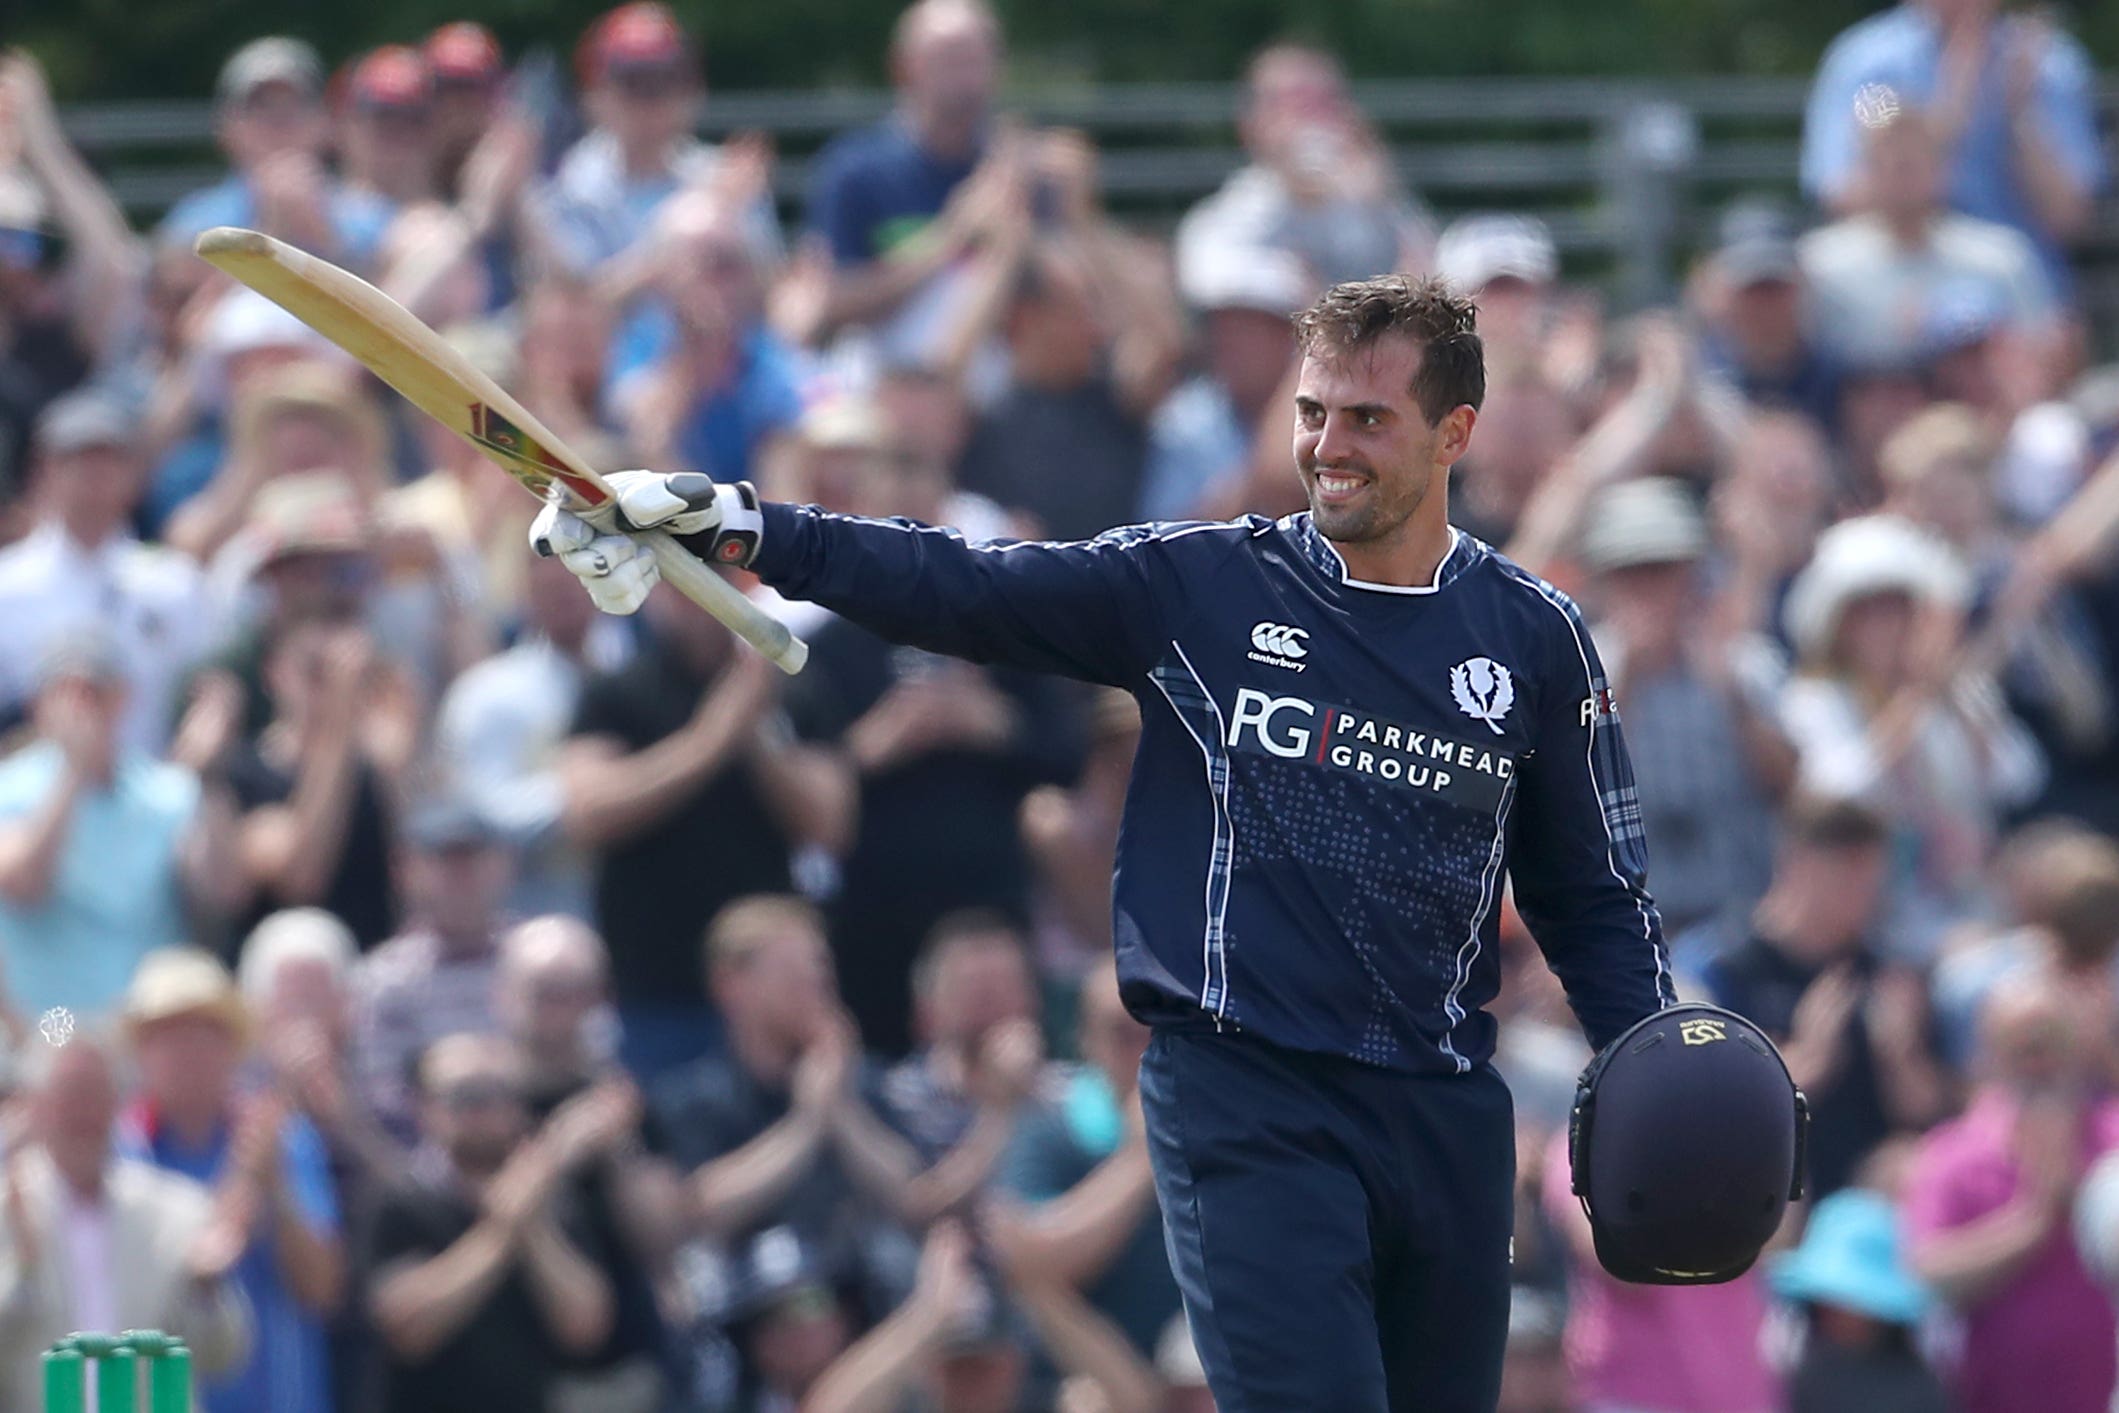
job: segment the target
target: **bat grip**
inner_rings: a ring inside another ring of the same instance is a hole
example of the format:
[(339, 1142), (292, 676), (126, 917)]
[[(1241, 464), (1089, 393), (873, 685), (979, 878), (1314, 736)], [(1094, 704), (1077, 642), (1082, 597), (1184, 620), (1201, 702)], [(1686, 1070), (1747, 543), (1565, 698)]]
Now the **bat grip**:
[(666, 531), (645, 531), (636, 537), (654, 553), (663, 579), (738, 634), (790, 676), (800, 671), (808, 656), (808, 644), (793, 635), (786, 626), (761, 610), (709, 566), (681, 546)]

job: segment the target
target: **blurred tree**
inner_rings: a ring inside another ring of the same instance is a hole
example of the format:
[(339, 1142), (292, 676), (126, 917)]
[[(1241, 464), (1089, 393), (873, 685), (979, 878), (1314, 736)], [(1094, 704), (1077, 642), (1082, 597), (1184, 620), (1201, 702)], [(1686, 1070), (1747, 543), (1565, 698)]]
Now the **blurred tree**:
[[(1312, 37), (1346, 56), (1357, 75), (1803, 73), (1835, 32), (1882, 6), (1867, 0), (1493, 0), (999, 0), (1023, 74), (1119, 80), (1217, 80), (1237, 73), (1245, 55), (1266, 40), (1291, 33)], [(252, 0), (0, 0), (11, 41), (26, 44), (44, 60), (63, 99), (197, 97), (208, 92), (219, 63), (237, 43), (273, 27), (314, 41), (334, 63), (375, 42), (411, 38), (470, 10), (493, 27), (512, 52), (548, 43), (570, 58), (575, 40), (607, 0), (483, 0), (474, 7), (443, 0), (370, 0), (360, 5), (291, 0), (262, 11)], [(878, 85), (884, 80), (883, 52), (898, 0), (674, 0), (676, 10), (707, 40), (709, 79), (724, 88)], [(2119, 5), (2077, 3), (2070, 20), (2105, 65), (2119, 65)]]

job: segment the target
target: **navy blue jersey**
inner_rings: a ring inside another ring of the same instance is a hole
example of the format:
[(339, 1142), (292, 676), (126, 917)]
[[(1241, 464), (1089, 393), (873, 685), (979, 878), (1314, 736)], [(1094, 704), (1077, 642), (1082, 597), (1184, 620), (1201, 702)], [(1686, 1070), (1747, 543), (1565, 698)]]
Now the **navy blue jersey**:
[(1674, 998), (1657, 913), (1646, 888), (1641, 819), (1614, 703), (1578, 611), (1566, 596), (1461, 531), (1431, 585), (1409, 589), (1356, 582), (1308, 516), (1124, 528), (1081, 543), (970, 544), (952, 531), (766, 504), (751, 567), (784, 594), (820, 603), (886, 637), (974, 660), (1054, 672), (1130, 690), (1141, 703), (1143, 727), (1117, 851), (1113, 904), (1120, 984), (1130, 1009), (1154, 1026), (1239, 1028), (1279, 1045), (1415, 1072), (1465, 1072), (1490, 1057), (1496, 1027), (1481, 1009), (1498, 991), (1497, 918), (1504, 880), (1597, 1047)]

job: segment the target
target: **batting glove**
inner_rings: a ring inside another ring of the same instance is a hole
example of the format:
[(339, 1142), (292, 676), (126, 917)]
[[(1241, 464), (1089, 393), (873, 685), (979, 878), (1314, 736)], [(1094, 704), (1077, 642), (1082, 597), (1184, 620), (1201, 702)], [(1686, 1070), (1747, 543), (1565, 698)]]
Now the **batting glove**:
[[(616, 503), (613, 521), (619, 530), (631, 532), (660, 529), (682, 536), (711, 536), (704, 552), (716, 563), (746, 564), (757, 543), (755, 493), (747, 483), (719, 487), (701, 473), (662, 473), (638, 470), (611, 473), (607, 478)], [(636, 612), (661, 575), (652, 553), (627, 533), (607, 533), (557, 505), (546, 505), (533, 522), (529, 534), (532, 549), (542, 557), (555, 557), (581, 581), (600, 611), (621, 615)], [(724, 525), (731, 513), (741, 524)]]

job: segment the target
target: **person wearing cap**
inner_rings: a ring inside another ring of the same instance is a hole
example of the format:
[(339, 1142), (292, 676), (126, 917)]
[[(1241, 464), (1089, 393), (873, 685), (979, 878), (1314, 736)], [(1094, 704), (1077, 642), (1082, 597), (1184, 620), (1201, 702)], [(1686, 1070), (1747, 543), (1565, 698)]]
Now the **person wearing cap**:
[(323, 1142), (313, 1126), (276, 1089), (245, 1087), (241, 1062), (255, 1037), (252, 1020), (231, 974), (212, 954), (182, 947), (160, 949), (143, 958), (126, 992), (122, 1020), (140, 1075), (139, 1092), (121, 1118), (121, 1152), (207, 1185), (229, 1252), (222, 1253), (253, 1311), (256, 1333), (249, 1360), (202, 1386), (202, 1413), (329, 1413), (329, 1370), (322, 1327), (336, 1307), (346, 1278), (337, 1204)]
[(419, 48), (432, 75), (434, 103), (432, 125), (438, 179), (444, 191), (456, 192), (466, 159), (476, 147), (495, 117), (506, 67), (500, 42), (486, 25), (469, 19), (445, 23), (428, 35)]
[(251, 1311), (228, 1270), (235, 1251), (203, 1188), (190, 1179), (114, 1151), (112, 1138), (122, 1099), (123, 1069), (114, 1039), (99, 1027), (77, 1032), (61, 1045), (32, 1038), (19, 1081), (24, 1123), (11, 1134), (0, 1194), (0, 1406), (25, 1413), (43, 1405), (42, 1351), (75, 1329), (157, 1329), (182, 1338), (192, 1354), (195, 1373), (210, 1379), (247, 1360), (252, 1336)]
[(803, 1405), (804, 1413), (852, 1413), (900, 1406), (905, 1399), (925, 1393), (937, 1413), (1009, 1413), (1018, 1407), (1028, 1369), (1027, 1355), (999, 1293), (978, 1268), (970, 1235), (959, 1221), (940, 1220), (928, 1231), (912, 1293), (890, 1316), (868, 1332), (818, 1377)]
[(2060, 313), (2052, 285), (2029, 240), (2007, 226), (1949, 210), (1943, 201), (1943, 140), (1935, 114), (1903, 106), (1865, 133), (1862, 199), (1848, 215), (1801, 238), (1799, 259), (1814, 302), (1817, 333), (1843, 362), (1863, 366), (1890, 366), (1934, 357), (1933, 323), (1945, 299), (1972, 297), (1995, 309), (2007, 326), (2032, 336), (2050, 336)]
[(110, 636), (130, 689), (121, 731), (126, 748), (153, 756), (161, 751), (176, 715), (178, 687), (208, 648), (209, 617), (203, 579), (192, 561), (167, 549), (142, 545), (131, 529), (147, 477), (135, 415), (111, 396), (82, 389), (51, 403), (39, 420), (30, 495), (38, 513), (37, 526), (28, 537), (0, 551), (0, 693), (19, 711), (32, 693), (31, 673), (50, 647), (91, 629)]
[(1957, 1413), (2107, 1413), (2119, 1378), (2119, 1324), (2111, 1293), (2092, 1271), (2110, 1269), (2106, 1253), (2080, 1251), (2074, 1229), (2085, 1177), (2119, 1146), (2119, 1100), (2090, 1080), (2088, 1047), (2056, 978), (2035, 975), (2008, 980), (1989, 995), (1980, 1013), (1974, 1087), (1962, 1114), (1925, 1133), (1908, 1167), (1902, 1200), (1906, 1262), (1912, 1274), (1950, 1311), (1957, 1334), (1944, 1374)]
[(408, 813), (394, 867), (406, 902), (406, 926), (361, 958), (354, 976), (354, 1062), (367, 1103), (389, 1131), (407, 1145), (416, 1137), (416, 1108), (410, 1086), (413, 1061), (426, 1046), (445, 1035), (461, 1032), (487, 1033), (498, 1029), (494, 994), (500, 939), (507, 924), (502, 908), (512, 871), (512, 851), (492, 822), (467, 800), (439, 795), (420, 802)]
[(1905, 0), (1841, 32), (1823, 55), (1806, 108), (1801, 159), (1801, 183), (1808, 199), (1833, 212), (1859, 210), (1868, 194), (1861, 153), (1868, 128), (1895, 107), (1914, 103), (1937, 114), (1949, 205), (1969, 216), (2011, 227), (2034, 243), (2049, 280), (2064, 292), (2071, 284), (2066, 248), (2087, 229), (2106, 171), (2096, 114), (2096, 70), (2082, 44), (2038, 10), (2004, 15), (2001, 0)]
[[(600, 17), (582, 39), (579, 56), (584, 106), (594, 126), (565, 155), (537, 198), (545, 224), (542, 234), (563, 266), (578, 273), (594, 272), (641, 243), (652, 231), (656, 208), (682, 189), (714, 183), (727, 154), (693, 138), (705, 96), (699, 53), (671, 10), (657, 0), (632, 0)], [(744, 194), (741, 217), (745, 234), (761, 258), (776, 256), (781, 248), (777, 216), (763, 185)]]
[(124, 742), (122, 727), (129, 692), (118, 642), (85, 627), (47, 649), (38, 670), (29, 744), (0, 762), (0, 962), (11, 1002), (33, 1016), (57, 1004), (89, 1017), (112, 1009), (142, 955), (191, 937), (195, 923), (209, 928), (241, 901), (228, 801), (187, 767), (158, 759)]
[(1681, 482), (1660, 477), (1621, 481), (1592, 501), (1578, 550), (1608, 671), (1636, 731), (1657, 745), (1635, 763), (1645, 824), (1657, 853), (1658, 905), (1673, 936), (1703, 923), (1744, 918), (1765, 887), (1770, 869), (1772, 813), (1793, 777), (1796, 756), (1777, 720), (1773, 696), (1783, 674), (1769, 645), (1704, 626), (1716, 621), (1700, 572), (1710, 541), (1693, 492)]
[(350, 188), (380, 198), (396, 214), (438, 195), (438, 133), (435, 77), (420, 49), (391, 43), (367, 52), (350, 68), (337, 118), (343, 177)]
[(818, 153), (805, 211), (810, 243), (828, 260), (829, 274), (819, 319), (825, 330), (872, 325), (901, 357), (930, 342), (937, 308), (961, 294), (962, 265), (991, 227), (991, 214), (980, 210), (1013, 175), (1006, 156), (989, 147), (1004, 56), (1004, 38), (998, 19), (985, 0), (917, 0), (899, 12), (887, 57), (896, 100), (892, 114), (872, 125), (838, 134)]
[(1176, 231), (1175, 259), (1181, 286), (1189, 289), (1212, 277), (1204, 268), (1228, 259), (1271, 252), (1294, 259), (1314, 286), (1426, 268), (1435, 230), (1426, 209), (1401, 184), (1387, 148), (1349, 93), (1340, 58), (1308, 44), (1280, 42), (1257, 51), (1246, 67), (1243, 106), (1237, 123), (1248, 162), (1187, 213)]
[(1703, 327), (1700, 352), (1707, 368), (1757, 406), (1796, 409), (1827, 430), (1837, 426), (1842, 370), (1821, 344), (1799, 258), (1794, 216), (1771, 201), (1741, 200), (1721, 212), (1714, 248), (1699, 265), (1689, 297)]
[(327, 174), (321, 160), (328, 133), (323, 98), (324, 70), (316, 51), (304, 41), (286, 36), (268, 36), (244, 44), (224, 63), (215, 90), (216, 137), (234, 169), (225, 179), (182, 198), (157, 227), (157, 243), (187, 248), (203, 230), (222, 225), (258, 228), (334, 262), (360, 269), (371, 265), (389, 218), (385, 202), (352, 190)]
[(1145, 521), (1174, 521), (1191, 517), (1228, 496), (1249, 475), (1258, 431), (1294, 360), (1292, 316), (1312, 295), (1311, 278), (1297, 256), (1281, 250), (1229, 250), (1203, 254), (1180, 271), (1180, 294), (1198, 317), (1199, 372), (1175, 389), (1156, 410), (1150, 428), (1151, 446), (1137, 513)]
[(854, 1302), (845, 1288), (847, 1283), (816, 1245), (788, 1227), (773, 1227), (760, 1233), (731, 1260), (725, 1298), (701, 1312), (721, 1330), (701, 1343), (693, 1357), (715, 1369), (730, 1392), (726, 1407), (763, 1413), (799, 1408), (803, 1398), (855, 1338)]
[(1990, 679), (1959, 666), (1962, 619), (1969, 586), (1966, 570), (1944, 541), (1896, 516), (1874, 515), (1843, 521), (1827, 530), (1788, 592), (1784, 615), (1796, 656), (1797, 674), (1779, 696), (1782, 726), (1799, 751), (1798, 787), (1805, 792), (1868, 801), (1890, 818), (1899, 848), (1883, 930), (1886, 949), (1897, 958), (1923, 961), (1935, 955), (1947, 927), (1989, 906), (1983, 874), (2002, 814), (2034, 797), (2046, 773), (2042, 754)]
[(1535, 366), (1539, 361), (1538, 344), (1548, 335), (1553, 293), (1559, 274), (1559, 254), (1549, 228), (1537, 217), (1502, 213), (1480, 213), (1462, 216), (1444, 228), (1434, 247), (1434, 274), (1478, 302), (1481, 332), (1499, 367), (1519, 362)]
[(1802, 1317), (1800, 1350), (1786, 1379), (1787, 1413), (1832, 1413), (1856, 1407), (1881, 1413), (1946, 1413), (1952, 1406), (1945, 1388), (1923, 1359), (1914, 1337), (1933, 1304), (1930, 1294), (1905, 1267), (1899, 1231), (1900, 1215), (1889, 1199), (1877, 1192), (1849, 1189), (1825, 1198), (1810, 1214), (1799, 1246), (1773, 1260), (1770, 1282), (1776, 1296), (1798, 1308)]

